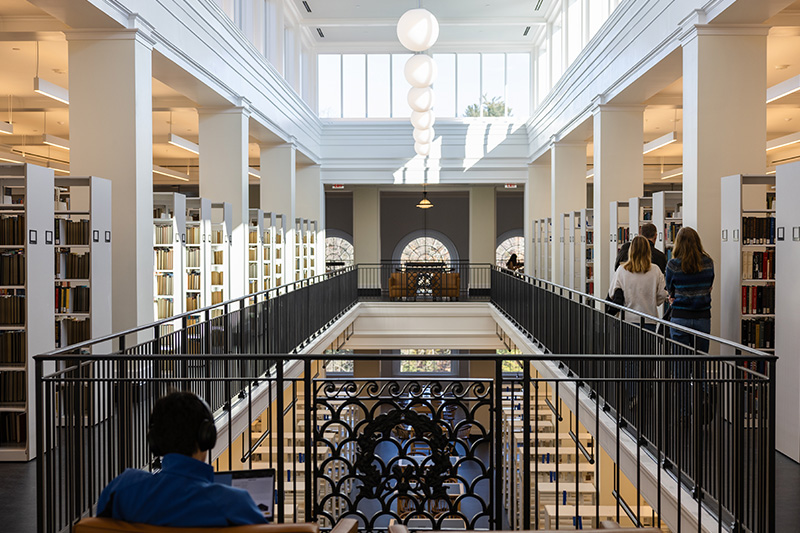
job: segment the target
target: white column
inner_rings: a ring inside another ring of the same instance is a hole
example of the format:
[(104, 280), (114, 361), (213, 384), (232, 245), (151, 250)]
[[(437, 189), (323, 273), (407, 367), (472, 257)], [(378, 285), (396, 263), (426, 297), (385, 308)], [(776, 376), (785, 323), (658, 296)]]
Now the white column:
[(494, 186), (475, 186), (470, 189), (469, 238), (469, 257), (470, 263), (482, 263), (495, 264), (496, 238), (496, 203)]
[(380, 192), (377, 186), (367, 186), (363, 187), (355, 187), (353, 193), (353, 226), (354, 256), (356, 264), (373, 263), (379, 263), (381, 259), (380, 218)]
[(316, 269), (315, 274), (320, 274), (325, 272), (324, 257), (325, 236), (324, 203), (324, 188), (320, 180), (320, 165), (308, 165), (302, 167), (298, 167), (296, 171), (296, 178), (297, 190), (301, 191), (296, 200), (297, 204), (297, 216), (318, 222), (317, 227), (315, 253), (315, 261)]
[(231, 297), (236, 298), (247, 294), (247, 256), (249, 193), (248, 158), (249, 123), (249, 111), (245, 106), (219, 109), (199, 109), (199, 195), (214, 202), (229, 202), (232, 206), (233, 226), (232, 230), (230, 283)]
[(542, 163), (528, 165), (528, 183), (525, 194), (525, 202), (527, 210), (525, 218), (525, 273), (533, 276), (535, 262), (539, 260), (535, 256), (539, 248), (533, 248), (533, 221), (550, 216), (551, 202), (551, 165)]
[(296, 209), (296, 147), (293, 142), (274, 146), (262, 146), (260, 159), (261, 179), (260, 191), (261, 197), (260, 206), (263, 211), (285, 215), (286, 225), (283, 265), (284, 284), (295, 282), (295, 246), (294, 239), (295, 219), (298, 215)]
[(597, 105), (594, 110), (594, 183), (593, 198), (595, 296), (603, 298), (607, 295), (612, 273), (609, 267), (610, 257), (610, 234), (613, 230), (609, 226), (609, 205), (611, 201), (626, 201), (632, 197), (637, 197), (643, 194), (643, 120), (644, 106), (634, 106)]
[[(683, 224), (695, 228), (700, 234), (705, 250), (719, 264), (721, 246), (721, 198), (720, 177), (736, 174), (763, 174), (766, 170), (766, 52), (768, 27), (758, 26), (722, 27), (698, 25), (692, 27), (683, 40), (683, 202)], [(715, 283), (712, 295), (712, 334), (719, 333), (719, 313), (714, 311), (720, 300), (720, 283)]]
[(112, 180), (112, 205), (97, 208), (112, 210), (112, 309), (98, 311), (112, 313), (113, 331), (121, 331), (154, 321), (153, 287), (152, 166), (152, 51), (153, 41), (138, 30), (110, 30), (106, 31), (69, 32), (70, 148), (71, 174), (81, 176), (94, 175)]
[(568, 238), (566, 243), (561, 243), (560, 239), (561, 235), (562, 213), (586, 208), (586, 174), (587, 152), (585, 143), (554, 142), (551, 147), (551, 205), (550, 209), (553, 219), (553, 230), (554, 234), (550, 253), (553, 279), (557, 283), (566, 285), (564, 278), (561, 246), (568, 246)]

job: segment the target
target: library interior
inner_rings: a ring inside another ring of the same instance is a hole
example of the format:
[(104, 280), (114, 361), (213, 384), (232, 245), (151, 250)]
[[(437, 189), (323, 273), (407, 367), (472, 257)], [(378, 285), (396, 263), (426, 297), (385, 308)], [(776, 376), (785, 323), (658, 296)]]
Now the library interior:
[[(791, 272), (800, 257), (800, 79), (800, 0), (0, 0), (0, 515), (0, 529), (15, 533), (127, 532), (222, 531), (237, 523), (254, 533), (585, 530), (641, 528), (651, 531), (787, 532), (800, 530), (800, 283)], [(221, 497), (194, 513), (158, 494), (153, 507), (126, 514), (121, 484), (132, 474), (163, 483), (179, 464), (203, 474), (203, 489), (244, 498), (256, 511), (256, 521), (203, 521), (216, 508), (230, 514)], [(191, 460), (157, 442), (156, 404), (184, 392), (203, 401)]]

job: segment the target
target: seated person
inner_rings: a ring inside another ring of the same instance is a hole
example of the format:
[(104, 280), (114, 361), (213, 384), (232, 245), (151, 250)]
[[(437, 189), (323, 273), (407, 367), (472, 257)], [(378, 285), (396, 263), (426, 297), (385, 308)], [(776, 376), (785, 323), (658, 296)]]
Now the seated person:
[(509, 259), (506, 264), (506, 268), (510, 270), (515, 271), (524, 268), (522, 264), (517, 262), (517, 253), (512, 253)]
[(151, 452), (157, 456), (163, 456), (162, 469), (155, 474), (141, 470), (128, 469), (111, 481), (101, 494), (97, 507), (97, 516), (130, 522), (173, 527), (206, 527), (266, 523), (265, 517), (245, 490), (214, 483), (214, 469), (204, 461), (208, 451), (215, 445), (217, 436), (212, 414), (207, 404), (200, 398), (189, 392), (174, 392), (156, 401), (151, 415), (147, 438)]

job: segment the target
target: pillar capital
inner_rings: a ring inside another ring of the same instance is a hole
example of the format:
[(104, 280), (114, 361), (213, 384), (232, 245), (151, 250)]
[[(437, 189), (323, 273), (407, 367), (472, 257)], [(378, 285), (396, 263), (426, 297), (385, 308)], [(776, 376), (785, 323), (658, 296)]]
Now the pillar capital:
[(733, 24), (725, 25), (692, 23), (685, 25), (682, 29), (680, 36), (681, 45), (683, 46), (700, 36), (745, 36), (743, 37), (761, 36), (766, 37), (771, 27), (760, 24)]
[(151, 49), (153, 48), (156, 42), (149, 31), (139, 28), (123, 28), (119, 29), (85, 29), (69, 30), (64, 32), (68, 42), (89, 41), (134, 41)]
[[(238, 106), (210, 106), (197, 108), (198, 115), (211, 115), (234, 114), (240, 114), (249, 118), (251, 113), (251, 109), (249, 105), (240, 105)], [(246, 98), (241, 100), (246, 102)]]
[(594, 117), (601, 113), (622, 112), (626, 112), (639, 111), (643, 113), (646, 108), (644, 105), (630, 104), (610, 104), (602, 103), (600, 99), (596, 99), (592, 107), (592, 113)]

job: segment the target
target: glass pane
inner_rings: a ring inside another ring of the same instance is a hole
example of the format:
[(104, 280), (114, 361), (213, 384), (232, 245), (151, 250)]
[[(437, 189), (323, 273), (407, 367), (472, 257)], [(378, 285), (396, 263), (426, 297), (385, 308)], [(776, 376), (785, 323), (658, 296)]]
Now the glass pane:
[[(435, 361), (427, 360), (423, 361), (407, 360), (401, 360), (400, 369), (401, 373), (453, 373), (453, 366), (451, 360), (441, 360)], [(441, 355), (445, 356), (451, 354), (451, 350), (447, 349), (400, 349), (401, 355)]]
[(390, 118), (390, 55), (386, 54), (371, 54), (367, 56), (367, 75), (368, 79), (367, 94), (368, 101), (367, 116), (377, 118)]
[(541, 103), (548, 94), (550, 89), (548, 56), (546, 44), (542, 44), (538, 49), (537, 66), (537, 85), (536, 102)]
[(568, 42), (568, 64), (571, 64), (580, 52), (582, 48), (582, 37), (581, 0), (568, 0), (567, 14)]
[(411, 54), (392, 54), (392, 117), (410, 117), (411, 110), (408, 105), (407, 96), (410, 86), (405, 79), (404, 72), (404, 67)]
[(458, 86), (457, 111), (460, 116), (474, 117), (481, 116), (480, 109), (481, 90), (480, 83), (480, 54), (458, 54), (457, 56), (458, 76), (457, 74)]
[(597, 1), (589, 2), (589, 36), (590, 40), (594, 36), (606, 19), (604, 15), (603, 2)]
[(456, 58), (455, 54), (434, 54), (433, 56), (438, 68), (438, 77), (436, 82), (433, 86), (435, 93), (435, 105), (434, 109), (437, 117), (457, 117), (456, 104), (456, 83), (455, 66)]
[(507, 98), (508, 116), (519, 117), (526, 117), (530, 116), (530, 64), (531, 58), (530, 54), (524, 53), (507, 54), (507, 85), (506, 90)]
[(342, 56), (343, 96), (343, 117), (348, 118), (366, 118), (366, 66), (364, 54), (346, 54)]
[(552, 36), (550, 40), (552, 48), (552, 82), (551, 87), (556, 83), (563, 73), (563, 56), (562, 29), (560, 24), (554, 24), (552, 28)]
[(482, 54), (482, 81), (483, 115), (491, 117), (502, 117), (506, 115), (506, 108), (504, 91), (505, 83), (505, 54)]
[(524, 264), (524, 237), (520, 236), (515, 236), (505, 240), (496, 248), (496, 266), (504, 267), (512, 254), (517, 254), (517, 264)]
[(341, 57), (337, 54), (322, 54), (318, 56), (318, 93), (319, 115), (322, 118), (341, 118)]

